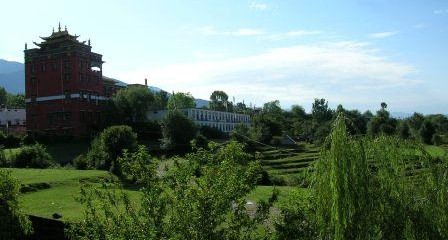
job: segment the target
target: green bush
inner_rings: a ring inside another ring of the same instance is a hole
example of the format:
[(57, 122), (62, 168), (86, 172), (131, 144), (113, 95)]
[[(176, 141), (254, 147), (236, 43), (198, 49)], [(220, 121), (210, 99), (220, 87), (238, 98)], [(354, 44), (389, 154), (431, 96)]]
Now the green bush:
[(280, 136), (273, 136), (270, 142), (271, 145), (273, 145), (277, 146), (282, 145), (282, 137)]
[(11, 165), (10, 163), (6, 157), (3, 146), (0, 145), (0, 167), (10, 167)]
[(192, 121), (179, 111), (175, 110), (173, 111), (169, 111), (168, 115), (163, 119), (161, 124), (163, 137), (162, 140), (162, 149), (180, 152), (190, 150), (190, 142), (196, 135), (197, 130), (196, 127)]
[(16, 179), (12, 178), (10, 172), (5, 170), (0, 169), (0, 239), (23, 239), (27, 235), (32, 232), (31, 223), (25, 214), (20, 210), (19, 206), (18, 197), (20, 188), (20, 184)]
[(108, 170), (115, 174), (120, 175), (121, 172), (120, 167), (117, 161), (117, 158), (122, 156), (124, 150), (127, 149), (131, 152), (135, 151), (137, 147), (137, 135), (133, 132), (131, 127), (123, 125), (117, 126), (112, 126), (104, 130), (97, 138), (92, 141), (90, 150), (87, 154), (87, 159), (89, 166), (95, 167), (97, 169), (101, 169)]
[(15, 167), (22, 168), (28, 167), (31, 168), (47, 168), (56, 165), (52, 157), (47, 151), (45, 146), (40, 144), (33, 144), (35, 145), (26, 146), (22, 147), (18, 154), (15, 156), (14, 165)]
[(443, 142), (442, 137), (438, 134), (434, 134), (432, 138), (432, 143), (437, 146), (439, 146), (443, 144)]
[(201, 148), (206, 149), (208, 146), (209, 140), (203, 135), (199, 133), (198, 133), (194, 139), (192, 140), (191, 141), (192, 148), (195, 149)]
[(73, 165), (74, 165), (76, 169), (80, 170), (84, 170), (89, 169), (89, 166), (88, 161), (85, 155), (82, 154), (73, 159)]

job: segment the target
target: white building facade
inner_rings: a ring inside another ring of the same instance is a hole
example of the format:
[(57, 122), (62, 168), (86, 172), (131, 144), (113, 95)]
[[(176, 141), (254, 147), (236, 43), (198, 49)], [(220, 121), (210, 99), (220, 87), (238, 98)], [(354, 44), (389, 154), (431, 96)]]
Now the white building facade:
[[(237, 124), (243, 123), (250, 126), (251, 120), (250, 115), (228, 112), (224, 112), (206, 109), (189, 108), (187, 109), (182, 109), (180, 110), (183, 114), (189, 118), (198, 126), (206, 126), (216, 128), (224, 132), (228, 133), (232, 131)], [(147, 115), (148, 119), (155, 121), (160, 121), (168, 114), (168, 110), (155, 110), (149, 111)]]
[(26, 125), (26, 113), (25, 109), (0, 109), (0, 126), (22, 126)]

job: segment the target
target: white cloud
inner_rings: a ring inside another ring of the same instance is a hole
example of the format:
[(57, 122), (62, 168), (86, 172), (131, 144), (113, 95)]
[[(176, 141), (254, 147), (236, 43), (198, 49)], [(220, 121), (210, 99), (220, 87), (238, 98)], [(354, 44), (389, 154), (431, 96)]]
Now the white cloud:
[(317, 35), (322, 33), (321, 31), (317, 31), (301, 30), (293, 30), (295, 31), (290, 31), (285, 33), (277, 34), (273, 34), (265, 37), (263, 40), (274, 40), (272, 41), (278, 40), (282, 40), (292, 38), (302, 37), (304, 36)]
[(207, 26), (209, 27), (205, 27), (197, 28), (196, 30), (205, 35), (227, 36), (253, 36), (260, 35), (264, 34), (264, 31), (257, 29), (245, 28), (241, 28), (231, 31), (219, 31), (217, 30), (213, 27)]
[[(387, 97), (395, 98), (399, 96), (394, 91), (405, 91), (406, 87), (412, 86), (420, 82), (414, 76), (417, 72), (413, 66), (395, 62), (383, 56), (379, 56), (378, 50), (368, 43), (362, 42), (343, 41), (339, 42), (325, 42), (313, 44), (276, 48), (255, 55), (221, 60), (200, 61), (182, 64), (171, 65), (155, 69), (145, 69), (119, 74), (120, 79), (140, 79), (145, 73), (150, 72), (152, 84), (168, 91), (176, 91), (191, 92), (195, 97), (207, 99), (212, 91), (219, 89), (226, 91), (230, 95), (259, 105), (264, 102), (277, 99), (287, 106), (294, 103), (310, 103), (314, 97), (324, 97), (338, 103), (346, 103), (355, 100), (360, 103), (370, 103), (374, 106), (383, 99)], [(377, 90), (394, 93), (379, 99), (373, 95)]]
[(398, 31), (387, 31), (385, 32), (380, 32), (369, 34), (368, 37), (373, 38), (379, 39), (382, 38), (387, 38), (395, 35), (398, 34)]
[(262, 11), (264, 11), (268, 9), (269, 7), (268, 5), (264, 3), (261, 3), (253, 1), (249, 3), (249, 8), (253, 10)]

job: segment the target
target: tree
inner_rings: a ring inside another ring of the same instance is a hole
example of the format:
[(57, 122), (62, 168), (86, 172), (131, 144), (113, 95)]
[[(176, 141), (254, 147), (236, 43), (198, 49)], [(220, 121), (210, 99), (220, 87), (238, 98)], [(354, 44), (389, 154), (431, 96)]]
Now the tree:
[(6, 91), (4, 87), (0, 87), (0, 107), (6, 105), (7, 101), (7, 97), (8, 93)]
[(158, 162), (151, 158), (143, 147), (134, 153), (127, 153), (119, 160), (123, 162), (123, 170), (126, 176), (133, 177), (141, 194), (135, 201), (131, 201), (127, 192), (114, 190), (109, 188), (103, 189), (84, 188), (81, 192), (80, 201), (85, 207), (85, 220), (72, 224), (68, 233), (72, 239), (224, 239), (261, 239), (268, 231), (264, 224), (275, 198), (268, 202), (257, 201), (258, 209), (252, 217), (246, 211), (246, 195), (255, 188), (261, 166), (257, 161), (252, 161), (252, 157), (243, 151), (243, 146), (234, 142), (230, 142), (222, 147), (212, 144), (212, 150), (199, 149), (196, 153), (189, 154), (185, 157), (186, 161), (178, 161), (162, 175), (158, 172)]
[(154, 96), (148, 88), (139, 86), (131, 86), (124, 89), (119, 90), (112, 98), (114, 104), (114, 108), (122, 119), (123, 119), (122, 123), (131, 123), (142, 122), (146, 121), (147, 117), (147, 112), (151, 107), (154, 103)]
[(20, 184), (15, 178), (11, 177), (11, 173), (8, 171), (0, 168), (0, 239), (23, 239), (24, 237), (32, 232), (32, 228), (31, 223), (25, 213), (20, 210), (19, 205), (18, 197), (20, 192)]
[(427, 119), (424, 120), (419, 132), (422, 142), (426, 144), (431, 144), (433, 136), (435, 133), (436, 132), (434, 127), (431, 121)]
[(228, 101), (228, 95), (223, 91), (216, 90), (211, 94), (210, 99), (209, 108), (213, 110), (223, 111), (227, 111), (229, 102)]
[(90, 166), (97, 169), (101, 169), (108, 170), (117, 175), (121, 176), (121, 167), (117, 161), (118, 157), (123, 156), (123, 151), (126, 149), (131, 152), (135, 151), (137, 147), (137, 137), (130, 126), (120, 125), (122, 126), (112, 126), (107, 128), (96, 138), (92, 141), (91, 146), (87, 155), (87, 160)]
[(172, 94), (168, 100), (167, 104), (167, 108), (170, 110), (181, 109), (188, 108), (192, 108), (196, 107), (196, 105), (194, 97), (189, 93), (186, 93), (179, 92)]
[(187, 151), (190, 147), (190, 141), (196, 136), (197, 130), (195, 125), (192, 120), (188, 118), (178, 110), (174, 110), (168, 112), (167, 116), (163, 119), (161, 123), (162, 133), (162, 148), (167, 150), (182, 151)]
[(7, 108), (25, 108), (25, 96), (22, 94), (17, 94), (15, 95), (11, 94), (7, 94), (7, 98), (6, 105)]
[(316, 121), (318, 123), (331, 120), (333, 113), (331, 109), (329, 109), (328, 104), (328, 103), (325, 99), (321, 98), (323, 99), (315, 99), (313, 104), (312, 105), (312, 116), (315, 122)]
[(155, 98), (153, 108), (157, 110), (160, 109), (166, 109), (167, 107), (168, 102), (169, 98), (168, 93), (165, 91), (162, 90), (154, 94), (156, 96), (154, 96)]
[(387, 104), (383, 102), (381, 104), (381, 109), (377, 111), (377, 112), (376, 116), (372, 117), (368, 123), (367, 130), (367, 131), (370, 135), (375, 136), (379, 134), (383, 134), (390, 135), (395, 134), (397, 125), (397, 121), (395, 118), (391, 118), (389, 113), (386, 108), (387, 108)]

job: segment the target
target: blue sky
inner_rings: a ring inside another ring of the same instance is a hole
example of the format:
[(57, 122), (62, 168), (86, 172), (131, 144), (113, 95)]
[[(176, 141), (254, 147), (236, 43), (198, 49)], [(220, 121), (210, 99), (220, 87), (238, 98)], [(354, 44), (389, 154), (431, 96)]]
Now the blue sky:
[(141, 83), (148, 77), (149, 84), (170, 91), (191, 92), (195, 97), (207, 99), (213, 90), (225, 90), (231, 98), (258, 106), (265, 102), (278, 99), (285, 109), (297, 103), (309, 110), (314, 98), (326, 98), (332, 107), (341, 104), (348, 108), (377, 110), (381, 101), (387, 102), (391, 111), (434, 113), (448, 113), (447, 75), (448, 69), (448, 1), (444, 0), (351, 0), (342, 1), (306, 0), (276, 1), (272, 0), (180, 1), (111, 1), (22, 1), (17, 0), (1, 2), (0, 58), (23, 62), (23, 50), (25, 41), (30, 46), (42, 36), (50, 35), (53, 27), (57, 28), (59, 20), (73, 34), (81, 35), (80, 40), (91, 39), (94, 51), (103, 54), (104, 63), (103, 74), (130, 83)]

